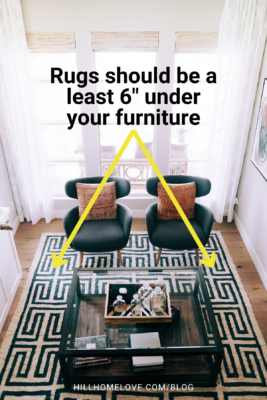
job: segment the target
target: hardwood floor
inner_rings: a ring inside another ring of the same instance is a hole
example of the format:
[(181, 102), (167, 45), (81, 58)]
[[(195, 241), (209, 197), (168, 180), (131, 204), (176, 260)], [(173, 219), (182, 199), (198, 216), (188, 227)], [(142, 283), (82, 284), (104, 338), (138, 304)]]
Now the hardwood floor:
[[(238, 272), (251, 301), (256, 318), (266, 341), (267, 341), (267, 320), (266, 316), (267, 302), (267, 293), (242, 239), (234, 223), (223, 222), (222, 224), (214, 223), (213, 230), (220, 230), (223, 236), (232, 258), (236, 266), (239, 266)], [(48, 224), (42, 219), (36, 226), (29, 223), (21, 223), (15, 236), (15, 241), (23, 272), (23, 276), (14, 299), (0, 336), (0, 345), (1, 345), (10, 322), (18, 304), (22, 290), (38, 244), (41, 234), (48, 232), (64, 232), (61, 219), (57, 219)], [(145, 219), (133, 219), (132, 231), (146, 231)]]

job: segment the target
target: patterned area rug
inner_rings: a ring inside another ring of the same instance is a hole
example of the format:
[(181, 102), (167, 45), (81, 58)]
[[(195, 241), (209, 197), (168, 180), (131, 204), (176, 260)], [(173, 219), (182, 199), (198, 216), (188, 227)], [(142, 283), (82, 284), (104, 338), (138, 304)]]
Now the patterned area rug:
[[(251, 305), (225, 243), (219, 231), (213, 231), (206, 249), (217, 253), (215, 269), (202, 267), (225, 352), (225, 357), (216, 388), (196, 388), (192, 391), (174, 390), (136, 390), (118, 387), (118, 390), (106, 391), (104, 386), (98, 390), (68, 391), (64, 389), (57, 356), (64, 312), (66, 307), (73, 269), (78, 263), (78, 254), (70, 249), (66, 255), (69, 263), (55, 270), (51, 264), (51, 255), (53, 251), (59, 252), (66, 238), (61, 234), (43, 234), (41, 239), (18, 306), (11, 322), (0, 351), (0, 400), (22, 399), (55, 400), (59, 399), (98, 400), (181, 400), (211, 399), (218, 400), (258, 400), (267, 399), (266, 379), (267, 375), (267, 347), (256, 321)], [(128, 245), (122, 252), (125, 266), (136, 267), (155, 266), (157, 251), (150, 243), (146, 232), (132, 233)], [(181, 252), (163, 251), (161, 261), (163, 266), (185, 266), (196, 265), (195, 252)], [(83, 259), (88, 267), (105, 267), (115, 272), (119, 264), (116, 253), (88, 255)]]

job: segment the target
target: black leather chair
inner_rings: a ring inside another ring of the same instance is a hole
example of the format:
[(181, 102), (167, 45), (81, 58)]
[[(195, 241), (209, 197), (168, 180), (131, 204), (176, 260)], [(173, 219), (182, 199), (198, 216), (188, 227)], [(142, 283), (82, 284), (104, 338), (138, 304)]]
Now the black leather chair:
[[(162, 248), (181, 251), (182, 250), (196, 250), (197, 263), (199, 264), (199, 252), (195, 241), (183, 221), (184, 220), (157, 220), (157, 202), (149, 206), (146, 211), (146, 221), (148, 233), (150, 241), (154, 246), (159, 247), (157, 259), (157, 265), (159, 262)], [(195, 207), (194, 218), (189, 220), (202, 243), (205, 246), (209, 239), (214, 217), (212, 212), (205, 206), (195, 203)], [(208, 179), (185, 175), (166, 175), (164, 178), (168, 184), (180, 184), (194, 182), (196, 183), (196, 198), (204, 196), (210, 192), (211, 184)], [(146, 187), (147, 192), (154, 196), (158, 196), (157, 187), (159, 181), (158, 177), (152, 177), (147, 180)]]
[[(106, 252), (117, 251), (121, 266), (123, 262), (120, 250), (126, 246), (129, 238), (132, 221), (132, 213), (130, 209), (124, 205), (117, 203), (117, 219), (111, 220), (102, 220), (84, 221), (72, 242), (71, 247), (75, 250), (80, 252), (80, 259), (79, 266), (81, 266), (84, 252), (91, 252), (95, 253), (100, 252)], [(65, 191), (68, 197), (77, 199), (76, 183), (96, 184), (101, 182), (104, 177), (101, 176), (97, 177), (90, 177), (80, 178), (68, 181), (65, 185)], [(63, 224), (67, 237), (69, 237), (79, 219), (79, 207), (77, 206), (67, 212), (63, 219)], [(127, 179), (118, 177), (109, 177), (108, 182), (116, 181), (116, 198), (121, 198), (127, 196), (130, 192), (130, 184)]]

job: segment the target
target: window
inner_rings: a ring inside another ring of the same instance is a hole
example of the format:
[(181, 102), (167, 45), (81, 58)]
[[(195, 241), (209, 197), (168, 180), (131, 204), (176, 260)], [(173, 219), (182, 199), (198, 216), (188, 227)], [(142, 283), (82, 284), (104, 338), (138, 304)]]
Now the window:
[[(110, 114), (109, 120), (108, 124), (99, 126), (101, 169), (104, 175), (116, 155), (120, 147), (131, 129), (135, 127), (153, 157), (154, 147), (154, 126), (150, 125), (144, 125), (143, 120), (140, 125), (126, 125), (123, 120), (121, 125), (117, 126), (116, 113), (118, 108), (123, 107), (123, 113), (131, 114), (142, 113), (155, 113), (155, 105), (147, 105), (145, 102), (145, 92), (152, 91), (156, 91), (156, 85), (150, 84), (140, 84), (124, 83), (123, 76), (120, 84), (110, 84), (105, 82), (105, 75), (107, 71), (117, 71), (118, 66), (129, 75), (130, 72), (152, 71), (157, 64), (158, 32), (104, 33), (98, 33), (94, 32), (92, 36), (93, 47), (95, 56), (95, 67), (100, 75), (100, 81), (97, 85), (97, 92), (107, 92), (110, 88), (114, 94), (114, 105), (98, 105), (98, 112), (105, 112)], [(152, 176), (152, 170), (140, 147), (134, 139), (133, 139), (127, 148), (114, 172), (115, 175), (125, 177), (131, 181), (131, 194), (146, 194), (145, 183), (148, 177)], [(120, 94), (125, 88), (129, 88), (129, 92), (133, 99), (129, 105), (120, 105)], [(133, 88), (139, 88), (139, 94), (133, 94)]]
[(46, 155), (51, 192), (55, 196), (61, 196), (65, 195), (64, 185), (67, 180), (81, 176), (81, 171), (83, 160), (82, 131), (80, 125), (75, 125), (72, 130), (67, 130), (68, 124), (66, 113), (80, 113), (79, 106), (75, 105), (67, 105), (66, 97), (67, 95), (67, 84), (51, 83), (51, 67), (57, 67), (66, 70), (66, 65), (69, 71), (77, 71), (74, 34), (70, 33), (32, 33), (27, 35), (28, 47), (30, 51), (30, 59), (37, 102), (37, 109), (41, 125), (41, 130), (43, 143)]
[[(75, 34), (70, 32), (56, 33), (35, 32), (26, 34), (27, 38), (36, 94), (38, 111), (41, 124), (43, 144), (46, 154), (51, 189), (54, 196), (65, 196), (64, 186), (67, 180), (85, 175), (84, 159), (87, 165), (97, 165), (84, 150), (83, 137), (87, 138), (84, 126), (77, 124), (69, 131), (66, 113), (81, 113), (80, 105), (67, 105), (67, 90), (68, 84), (50, 83), (51, 67), (58, 67), (64, 70), (77, 72)], [(114, 105), (97, 105), (97, 112), (110, 114), (107, 125), (94, 126), (93, 134), (96, 139), (90, 149), (95, 154), (99, 152), (101, 173), (104, 175), (131, 129), (136, 128), (146, 146), (154, 158), (155, 153), (155, 125), (145, 125), (142, 119), (140, 125), (128, 124), (122, 119), (121, 125), (117, 125), (116, 114), (118, 108), (123, 108), (124, 114), (150, 113), (155, 115), (157, 106), (145, 103), (144, 92), (157, 92), (157, 85), (138, 83), (125, 83), (123, 77), (121, 83), (110, 84), (105, 81), (106, 71), (116, 71), (118, 67), (128, 75), (133, 71), (146, 73), (154, 70), (157, 64), (159, 32), (92, 32), (92, 47), (95, 64), (94, 68), (99, 74), (100, 80), (95, 87), (97, 92), (113, 91)], [(166, 143), (166, 149), (171, 146), (169, 173), (185, 173), (195, 175), (203, 175), (211, 123), (213, 98), (216, 85), (205, 83), (206, 72), (216, 69), (216, 33), (177, 32), (175, 46), (175, 71), (179, 65), (182, 70), (189, 72), (195, 70), (200, 73), (201, 82), (196, 85), (192, 84), (179, 85), (182, 91), (202, 92), (197, 105), (174, 105), (172, 113), (200, 113), (201, 121), (200, 125), (170, 126), (171, 134), (171, 143)], [(147, 195), (145, 185), (147, 178), (153, 175), (153, 171), (138, 144), (133, 139), (112, 174), (128, 178), (132, 185), (131, 194)], [(133, 98), (129, 105), (120, 105), (119, 96), (126, 87)], [(133, 94), (133, 88), (139, 88), (139, 94)], [(178, 86), (175, 81), (174, 90)]]
[(188, 72), (197, 71), (200, 75), (200, 82), (196, 84), (191, 83), (177, 84), (177, 76), (175, 73), (175, 90), (178, 86), (182, 92), (201, 92), (197, 104), (182, 104), (173, 106), (173, 113), (198, 113), (200, 116), (200, 124), (195, 126), (188, 123), (183, 126), (172, 127), (171, 142), (170, 169), (170, 173), (186, 173), (189, 175), (203, 176), (205, 172), (205, 163), (207, 155), (208, 141), (210, 133), (213, 108), (213, 101), (216, 84), (210, 84), (206, 83), (206, 74), (210, 71), (216, 71), (216, 61), (217, 33), (211, 32), (176, 32), (175, 72), (178, 66), (184, 71)]

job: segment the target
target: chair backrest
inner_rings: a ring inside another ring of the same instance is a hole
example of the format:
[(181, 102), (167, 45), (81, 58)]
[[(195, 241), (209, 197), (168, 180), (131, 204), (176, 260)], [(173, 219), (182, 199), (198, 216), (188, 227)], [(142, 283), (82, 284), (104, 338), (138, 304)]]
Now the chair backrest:
[(187, 148), (189, 144), (187, 143), (183, 143), (177, 144), (171, 143), (171, 159), (187, 159), (188, 157), (187, 152)]
[[(74, 198), (78, 199), (76, 187), (76, 183), (93, 184), (97, 184), (102, 182), (103, 176), (98, 176), (96, 177), (87, 177), (74, 179), (67, 182), (66, 181), (65, 188), (65, 193), (66, 193), (68, 197)], [(119, 177), (109, 177), (108, 182), (116, 181), (116, 198), (121, 198), (126, 196), (130, 193), (130, 189), (131, 189), (130, 183), (127, 179)]]
[[(135, 142), (135, 159), (142, 159), (146, 158), (146, 157), (143, 151), (137, 142), (136, 140)], [(150, 154), (151, 155), (152, 155), (153, 147), (153, 142), (144, 142), (145, 145)]]
[(117, 153), (117, 145), (101, 145), (100, 149), (101, 157), (102, 160), (107, 160), (105, 159), (111, 160), (109, 159), (113, 160), (115, 157)]
[[(194, 182), (196, 183), (196, 197), (201, 197), (206, 195), (210, 192), (211, 188), (211, 183), (209, 179), (198, 177), (186, 175), (165, 175), (164, 178), (168, 184), (180, 184)], [(148, 193), (154, 196), (158, 196), (157, 188), (158, 182), (160, 182), (159, 178), (157, 177), (152, 177), (147, 180), (146, 185), (146, 189)]]

